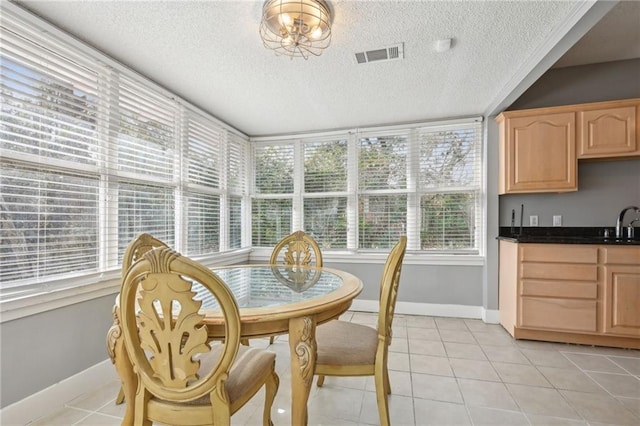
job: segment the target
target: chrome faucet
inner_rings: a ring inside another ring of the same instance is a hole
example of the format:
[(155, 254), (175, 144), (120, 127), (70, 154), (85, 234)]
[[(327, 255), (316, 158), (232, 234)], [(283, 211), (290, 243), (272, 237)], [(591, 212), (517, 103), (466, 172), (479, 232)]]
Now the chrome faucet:
[(628, 210), (634, 210), (636, 214), (637, 213), (640, 213), (640, 208), (636, 206), (629, 206), (625, 208), (620, 212), (616, 222), (616, 238), (620, 239), (623, 238), (623, 220), (625, 215)]

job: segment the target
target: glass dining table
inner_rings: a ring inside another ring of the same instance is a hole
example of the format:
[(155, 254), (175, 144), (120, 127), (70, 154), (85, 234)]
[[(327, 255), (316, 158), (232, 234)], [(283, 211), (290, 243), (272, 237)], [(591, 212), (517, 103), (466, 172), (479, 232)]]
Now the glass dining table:
[[(251, 264), (211, 268), (213, 272), (219, 276), (233, 292), (240, 310), (241, 322), (241, 340), (288, 334), (291, 358), (291, 425), (307, 425), (307, 403), (315, 370), (316, 354), (315, 329), (317, 325), (337, 318), (349, 308), (354, 298), (361, 293), (363, 287), (362, 280), (351, 274), (334, 268), (275, 265), (255, 265)], [(210, 340), (222, 340), (225, 335), (224, 319), (215, 299), (195, 282), (192, 290), (198, 294), (194, 298), (202, 301), (201, 311), (205, 316), (205, 322)], [(135, 391), (123, 381), (125, 400), (133, 398)], [(126, 405), (125, 420), (131, 416), (130, 404)]]
[[(246, 339), (284, 334), (288, 334), (291, 358), (291, 425), (307, 425), (307, 402), (314, 374), (316, 358), (315, 326), (337, 318), (349, 308), (354, 298), (359, 295), (363, 288), (362, 281), (354, 275), (335, 269), (324, 267), (308, 267), (277, 265), (238, 265), (212, 269), (231, 289), (240, 308), (241, 322), (241, 338)], [(224, 323), (214, 301), (203, 300), (202, 310), (205, 314), (205, 320), (210, 339), (218, 339), (224, 336)]]

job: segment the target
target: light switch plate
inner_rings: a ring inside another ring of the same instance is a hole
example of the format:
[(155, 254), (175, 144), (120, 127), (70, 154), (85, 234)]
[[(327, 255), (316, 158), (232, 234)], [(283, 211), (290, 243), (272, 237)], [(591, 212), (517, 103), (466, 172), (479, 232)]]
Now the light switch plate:
[(562, 216), (560, 215), (554, 215), (553, 218), (553, 226), (558, 227), (562, 226)]
[(538, 216), (536, 215), (531, 215), (529, 218), (529, 224), (531, 227), (535, 227), (538, 226)]

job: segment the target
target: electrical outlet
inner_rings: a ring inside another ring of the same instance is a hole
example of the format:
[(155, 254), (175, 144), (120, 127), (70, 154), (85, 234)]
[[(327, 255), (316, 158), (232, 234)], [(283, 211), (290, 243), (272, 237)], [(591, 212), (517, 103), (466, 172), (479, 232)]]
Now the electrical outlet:
[(538, 216), (536, 215), (533, 215), (529, 216), (529, 225), (532, 227), (537, 227), (538, 225)]
[(553, 226), (557, 227), (562, 226), (562, 216), (560, 215), (554, 215), (553, 218)]

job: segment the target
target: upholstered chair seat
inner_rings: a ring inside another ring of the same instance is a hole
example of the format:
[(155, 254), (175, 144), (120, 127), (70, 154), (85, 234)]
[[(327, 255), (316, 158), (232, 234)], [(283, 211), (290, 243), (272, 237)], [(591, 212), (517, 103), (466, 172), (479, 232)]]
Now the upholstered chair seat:
[(318, 347), (317, 360), (317, 364), (330, 365), (373, 365), (375, 361), (376, 350), (378, 341), (378, 334), (376, 329), (364, 325), (337, 320), (326, 323), (317, 327), (316, 332), (316, 339)]

